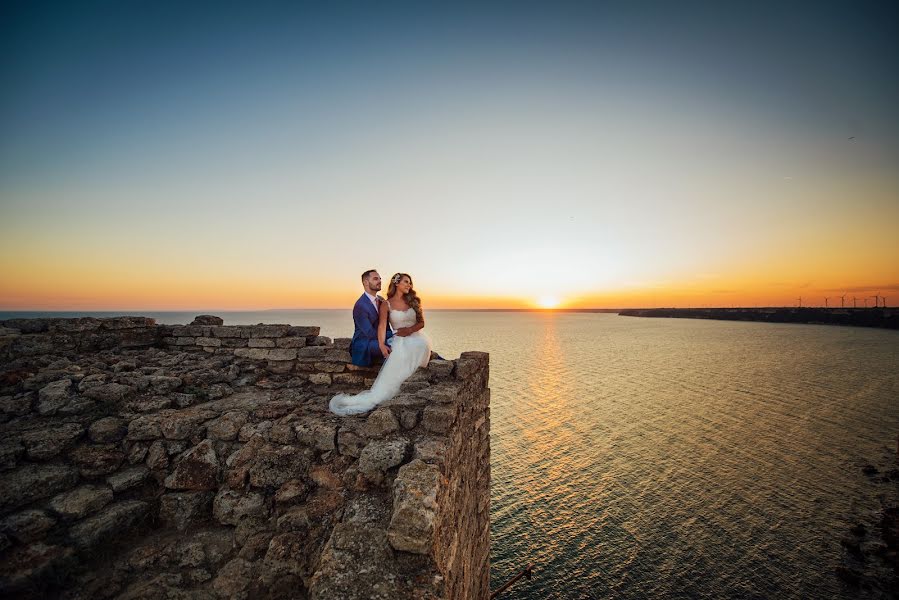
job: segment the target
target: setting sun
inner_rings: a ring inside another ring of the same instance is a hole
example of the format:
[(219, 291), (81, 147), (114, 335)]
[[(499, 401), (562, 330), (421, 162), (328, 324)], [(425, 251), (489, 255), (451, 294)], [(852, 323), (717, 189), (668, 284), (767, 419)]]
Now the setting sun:
[(560, 302), (557, 297), (549, 296), (543, 296), (538, 299), (537, 304), (539, 308), (547, 309), (551, 309), (559, 307)]

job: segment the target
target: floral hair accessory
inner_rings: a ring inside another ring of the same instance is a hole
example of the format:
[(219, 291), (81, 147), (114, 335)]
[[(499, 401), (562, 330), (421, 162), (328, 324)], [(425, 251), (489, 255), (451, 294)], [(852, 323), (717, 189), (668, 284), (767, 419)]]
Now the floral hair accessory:
[(399, 284), (402, 279), (402, 275), (398, 273), (393, 278), (393, 283), (395, 284)]

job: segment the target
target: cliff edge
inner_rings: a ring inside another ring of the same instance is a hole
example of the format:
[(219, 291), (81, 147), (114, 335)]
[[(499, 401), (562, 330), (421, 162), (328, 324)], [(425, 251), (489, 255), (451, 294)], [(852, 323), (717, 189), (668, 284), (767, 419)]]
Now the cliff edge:
[(350, 365), (349, 340), (321, 337), (318, 327), (280, 325), (224, 326), (218, 317), (202, 316), (189, 325), (164, 326), (144, 317), (0, 320), (0, 595), (18, 597), (137, 598), (486, 598), (489, 594), (489, 398), (487, 353), (465, 352), (457, 360), (433, 360), (405, 383), (399, 395), (365, 416), (339, 417), (327, 411), (333, 393), (361, 391), (371, 384), (378, 371)]

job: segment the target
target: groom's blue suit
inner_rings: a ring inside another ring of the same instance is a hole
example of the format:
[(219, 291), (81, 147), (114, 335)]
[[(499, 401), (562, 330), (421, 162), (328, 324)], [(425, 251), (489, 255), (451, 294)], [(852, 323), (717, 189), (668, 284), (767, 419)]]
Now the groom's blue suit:
[[(364, 292), (354, 305), (353, 312), (353, 317), (355, 328), (350, 348), (352, 363), (358, 366), (371, 366), (374, 362), (378, 362), (383, 356), (381, 352), (378, 340), (378, 328), (379, 316), (377, 310)], [(394, 335), (389, 326), (386, 333), (386, 341)]]

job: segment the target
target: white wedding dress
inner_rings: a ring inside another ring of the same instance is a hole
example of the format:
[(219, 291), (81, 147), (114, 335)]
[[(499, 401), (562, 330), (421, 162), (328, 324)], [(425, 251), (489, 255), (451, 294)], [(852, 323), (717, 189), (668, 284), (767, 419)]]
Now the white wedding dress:
[[(419, 368), (427, 366), (431, 351), (431, 340), (421, 329), (407, 336), (393, 336), (391, 343), (391, 351), (382, 366), (370, 390), (362, 392), (356, 395), (338, 394), (331, 399), (329, 407), (331, 411), (339, 415), (352, 415), (366, 412), (397, 394), (403, 382)], [(415, 310), (411, 307), (405, 311), (391, 310), (388, 300), (389, 324), (394, 330), (415, 325), (417, 320)]]

